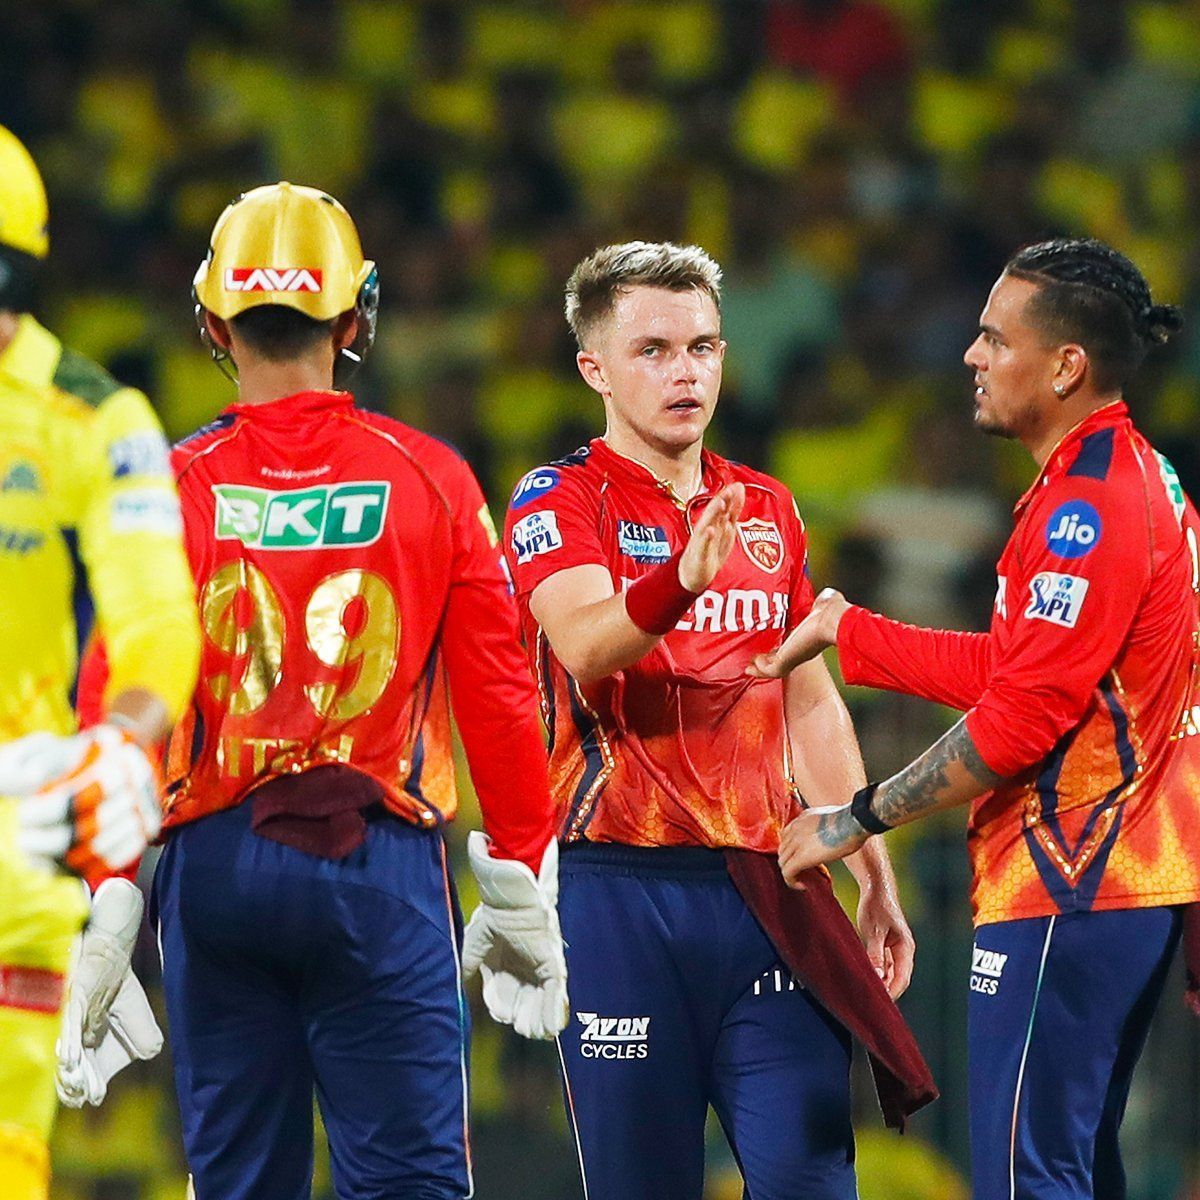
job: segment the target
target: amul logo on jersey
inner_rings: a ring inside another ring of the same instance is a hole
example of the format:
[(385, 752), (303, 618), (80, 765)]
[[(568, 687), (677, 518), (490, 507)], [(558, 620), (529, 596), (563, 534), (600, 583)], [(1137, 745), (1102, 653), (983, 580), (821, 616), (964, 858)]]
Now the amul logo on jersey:
[(605, 1017), (594, 1013), (578, 1012), (576, 1017), (584, 1027), (580, 1036), (582, 1057), (615, 1061), (647, 1058), (649, 1050), (648, 1044), (650, 1017)]
[(224, 289), (230, 292), (297, 292), (318, 293), (322, 292), (322, 270), (318, 268), (306, 268), (237, 267), (226, 269), (224, 275)]
[(215, 502), (215, 534), (218, 539), (235, 539), (250, 547), (269, 549), (337, 548), (368, 545), (379, 539), (390, 494), (390, 483), (383, 481), (358, 481), (286, 491), (278, 491), (239, 485), (212, 485)]

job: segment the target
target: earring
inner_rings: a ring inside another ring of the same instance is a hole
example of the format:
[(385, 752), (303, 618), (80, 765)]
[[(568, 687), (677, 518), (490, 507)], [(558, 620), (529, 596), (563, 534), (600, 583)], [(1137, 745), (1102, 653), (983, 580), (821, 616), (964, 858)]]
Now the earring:
[(1061, 384), (1053, 384), (1053, 390), (1056, 395), (1060, 396), (1060, 397), (1064, 395), (1065, 387)]

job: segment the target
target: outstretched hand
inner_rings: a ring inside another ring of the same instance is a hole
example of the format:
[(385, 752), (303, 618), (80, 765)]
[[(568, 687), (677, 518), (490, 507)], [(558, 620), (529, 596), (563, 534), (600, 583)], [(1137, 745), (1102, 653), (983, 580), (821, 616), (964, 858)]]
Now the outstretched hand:
[(727, 559), (736, 540), (737, 524), (745, 502), (745, 486), (739, 482), (724, 487), (705, 508), (693, 529), (689, 540), (679, 562), (678, 573), (680, 582), (686, 590), (699, 594), (709, 586)]
[(804, 617), (776, 651), (759, 655), (746, 667), (746, 674), (759, 679), (782, 678), (798, 666), (813, 659), (829, 647), (836, 644), (838, 627), (844, 613), (852, 606), (841, 593), (831, 588), (826, 588), (817, 597), (809, 614)]

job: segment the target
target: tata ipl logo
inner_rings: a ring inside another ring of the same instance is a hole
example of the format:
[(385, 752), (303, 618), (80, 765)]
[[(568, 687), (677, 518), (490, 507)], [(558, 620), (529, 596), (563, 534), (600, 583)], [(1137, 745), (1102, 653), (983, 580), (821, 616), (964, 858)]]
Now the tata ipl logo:
[(236, 539), (251, 548), (274, 549), (334, 548), (369, 545), (379, 539), (390, 494), (390, 483), (383, 481), (362, 481), (283, 491), (236, 485), (213, 485), (215, 504), (215, 534), (218, 539)]

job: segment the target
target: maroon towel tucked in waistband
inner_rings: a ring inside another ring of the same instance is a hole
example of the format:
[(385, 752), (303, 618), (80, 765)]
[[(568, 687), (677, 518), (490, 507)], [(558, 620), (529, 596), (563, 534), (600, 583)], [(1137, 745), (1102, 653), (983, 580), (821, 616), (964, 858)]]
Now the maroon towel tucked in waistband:
[(276, 777), (259, 786), (250, 796), (252, 829), (259, 835), (311, 855), (334, 860), (344, 858), (364, 843), (366, 830), (362, 810), (384, 800), (383, 788), (369, 776), (344, 765), (330, 763), (296, 774)]
[(820, 1003), (860, 1041), (867, 1050), (884, 1119), (889, 1127), (903, 1130), (906, 1117), (937, 1098), (938, 1091), (911, 1030), (880, 980), (854, 927), (836, 899), (827, 871), (817, 868), (804, 872), (805, 891), (788, 888), (775, 857), (758, 852), (730, 849), (725, 852), (729, 873), (739, 893), (789, 968)]

